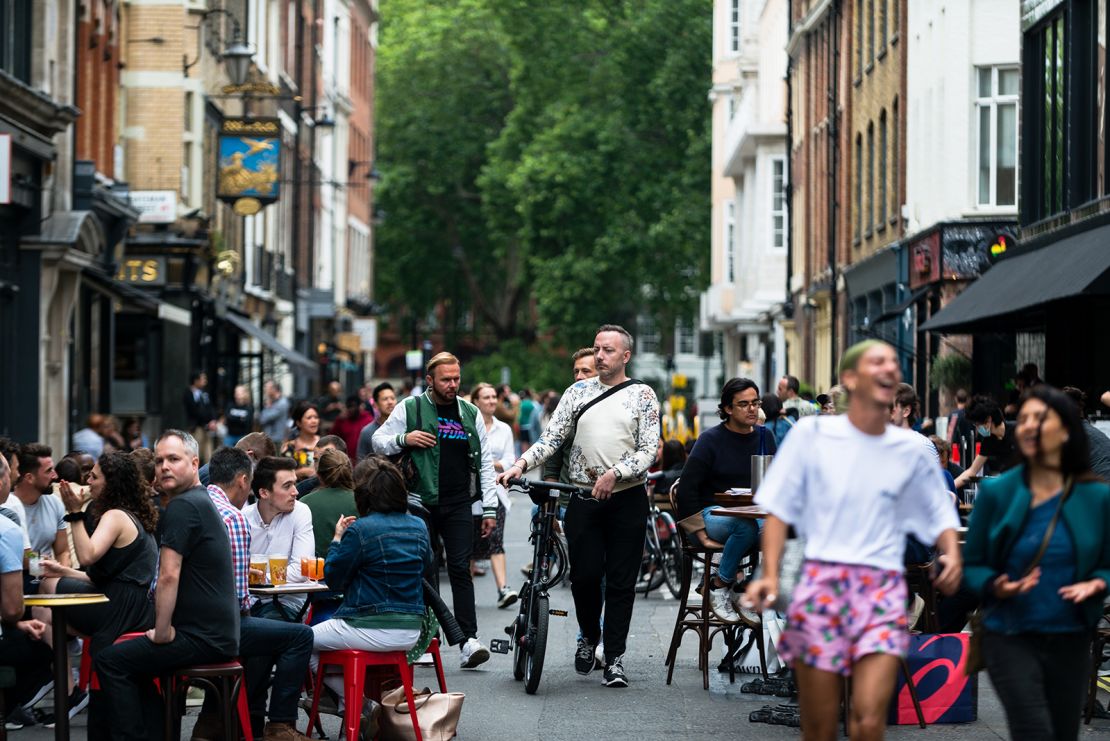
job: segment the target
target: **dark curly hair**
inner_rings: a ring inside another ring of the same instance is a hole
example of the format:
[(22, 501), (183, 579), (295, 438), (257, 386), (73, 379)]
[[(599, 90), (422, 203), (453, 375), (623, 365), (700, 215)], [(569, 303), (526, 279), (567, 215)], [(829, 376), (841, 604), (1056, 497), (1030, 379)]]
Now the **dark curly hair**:
[(98, 463), (104, 479), (104, 489), (91, 506), (94, 518), (98, 520), (103, 514), (112, 509), (119, 509), (134, 515), (146, 532), (154, 533), (158, 518), (158, 514), (149, 495), (148, 485), (140, 471), (139, 466), (128, 452), (109, 452), (100, 456)]

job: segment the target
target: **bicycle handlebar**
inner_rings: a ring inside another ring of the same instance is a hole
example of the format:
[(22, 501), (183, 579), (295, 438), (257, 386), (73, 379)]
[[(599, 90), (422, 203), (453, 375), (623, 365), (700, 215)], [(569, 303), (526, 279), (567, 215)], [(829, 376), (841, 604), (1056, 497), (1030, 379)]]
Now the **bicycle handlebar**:
[(558, 491), (585, 496), (590, 496), (593, 494), (590, 490), (569, 484), (564, 484), (557, 482), (551, 482), (536, 480), (531, 480), (520, 477), (518, 478), (511, 478), (506, 482), (511, 486), (517, 486), (526, 490), (532, 488), (537, 488), (552, 491)]

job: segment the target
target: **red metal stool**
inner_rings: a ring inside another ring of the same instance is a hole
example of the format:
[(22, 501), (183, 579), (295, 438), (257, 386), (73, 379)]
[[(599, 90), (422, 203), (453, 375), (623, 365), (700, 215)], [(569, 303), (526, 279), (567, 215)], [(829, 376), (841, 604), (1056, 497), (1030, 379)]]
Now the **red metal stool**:
[[(168, 689), (163, 693), (165, 716), (165, 739), (180, 740), (181, 718), (184, 712), (184, 701), (187, 688), (193, 684), (217, 693), (225, 741), (238, 741), (240, 729), (245, 741), (253, 741), (246, 688), (241, 664), (235, 660), (226, 662), (182, 667), (163, 677), (162, 686)], [(240, 728), (236, 728), (236, 713)]]
[(79, 675), (77, 683), (78, 688), (83, 691), (88, 691), (91, 679), (91, 660), (90, 645), (91, 641), (88, 637), (81, 640), (82, 646), (82, 653), (79, 668)]
[[(319, 662), (313, 696), (313, 703), (306, 732), (308, 736), (318, 716), (318, 706), (326, 668), (330, 666), (342, 666), (344, 682), (344, 728), (347, 741), (357, 741), (366, 686), (366, 672), (372, 667), (392, 667), (398, 672), (410, 709), (415, 707), (412, 682), (412, 671), (404, 651), (379, 652), (346, 649), (331, 651), (324, 651), (319, 654)], [(411, 714), (416, 741), (423, 741), (416, 713)], [(371, 690), (376, 699), (380, 700), (380, 688), (372, 686)], [(433, 656), (438, 656), (438, 646)], [(441, 676), (441, 688), (445, 684)]]
[[(88, 686), (89, 690), (100, 690), (97, 676), (91, 667), (90, 639), (83, 639), (83, 651), (80, 670), (83, 676), (83, 680)], [(112, 644), (117, 644), (126, 641), (145, 636), (145, 632), (128, 632), (120, 635)], [(155, 685), (159, 686), (158, 680), (154, 679)]]

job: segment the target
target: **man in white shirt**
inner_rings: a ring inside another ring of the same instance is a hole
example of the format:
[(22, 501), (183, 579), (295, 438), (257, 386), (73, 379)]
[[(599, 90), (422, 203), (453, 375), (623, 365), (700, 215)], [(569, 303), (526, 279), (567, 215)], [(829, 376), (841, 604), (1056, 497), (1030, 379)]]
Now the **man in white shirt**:
[[(300, 570), (300, 558), (305, 557), (315, 558), (315, 546), (311, 513), (308, 507), (296, 500), (296, 462), (289, 458), (267, 457), (260, 460), (253, 475), (252, 488), (259, 501), (242, 510), (251, 530), (251, 555), (280, 556), (287, 558), (286, 583), (298, 583), (308, 581)], [(303, 594), (279, 597), (280, 606), (270, 601), (258, 601), (253, 606), (250, 613), (256, 617), (293, 620), (305, 602)]]

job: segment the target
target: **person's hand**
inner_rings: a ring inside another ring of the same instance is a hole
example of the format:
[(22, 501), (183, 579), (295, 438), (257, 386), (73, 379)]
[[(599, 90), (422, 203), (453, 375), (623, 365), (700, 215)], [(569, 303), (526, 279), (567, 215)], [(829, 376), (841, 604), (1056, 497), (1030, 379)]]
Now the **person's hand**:
[(166, 644), (171, 643), (174, 639), (176, 634), (175, 629), (171, 624), (163, 635), (160, 635), (157, 628), (153, 628), (146, 631), (145, 635), (152, 643), (159, 644)]
[(482, 539), (488, 538), (492, 533), (496, 525), (496, 519), (494, 518), (487, 517), (482, 520), (481, 531), (481, 535)]
[(357, 518), (353, 516), (340, 516), (336, 524), (334, 535), (334, 540), (341, 540), (342, 537), (346, 530)]
[(217, 421), (215, 420), (211, 420), (213, 421), (208, 422), (207, 426), (206, 426), (209, 431), (216, 431), (217, 427)]
[(1063, 587), (1058, 590), (1058, 594), (1065, 600), (1078, 604), (1098, 594), (1106, 591), (1107, 587), (1106, 582), (1100, 578), (1097, 578), (1086, 581), (1080, 582)]
[(947, 554), (942, 554), (936, 557), (942, 568), (934, 579), (935, 586), (946, 596), (952, 596), (958, 589), (962, 579), (962, 566), (961, 559), (957, 556), (953, 557)]
[(261, 582), (265, 582), (265, 573), (263, 570), (252, 568), (248, 568), (248, 581), (250, 581), (250, 577), (254, 577)]
[(38, 619), (33, 619), (31, 620), (21, 621), (17, 622), (16, 627), (34, 640), (42, 640), (46, 630), (46, 624)]
[(1008, 599), (1019, 594), (1026, 594), (1038, 584), (1041, 571), (1040, 567), (1036, 567), (1026, 576), (1015, 581), (1009, 579), (1008, 574), (1003, 574), (996, 578), (993, 584), (994, 595), (1000, 599)]
[(600, 501), (607, 500), (612, 495), (614, 487), (617, 482), (616, 475), (612, 468), (595, 481), (591, 496)]
[(408, 432), (405, 436), (405, 447), (418, 448), (424, 449), (434, 447), (437, 442), (436, 436), (429, 432), (419, 431)]
[(743, 604), (751, 609), (770, 609), (778, 599), (779, 582), (777, 578), (764, 577), (750, 582), (743, 596)]
[(509, 480), (515, 478), (520, 478), (523, 474), (523, 470), (514, 463), (514, 464), (507, 469), (502, 473), (496, 477), (496, 483), (506, 488), (510, 487)]
[(40, 562), (43, 572), (43, 576), (46, 578), (63, 577), (68, 573), (68, 569), (53, 559), (43, 558)]
[(63, 480), (59, 482), (59, 493), (67, 512), (72, 514), (81, 510), (82, 502), (80, 497), (73, 489), (70, 482)]

